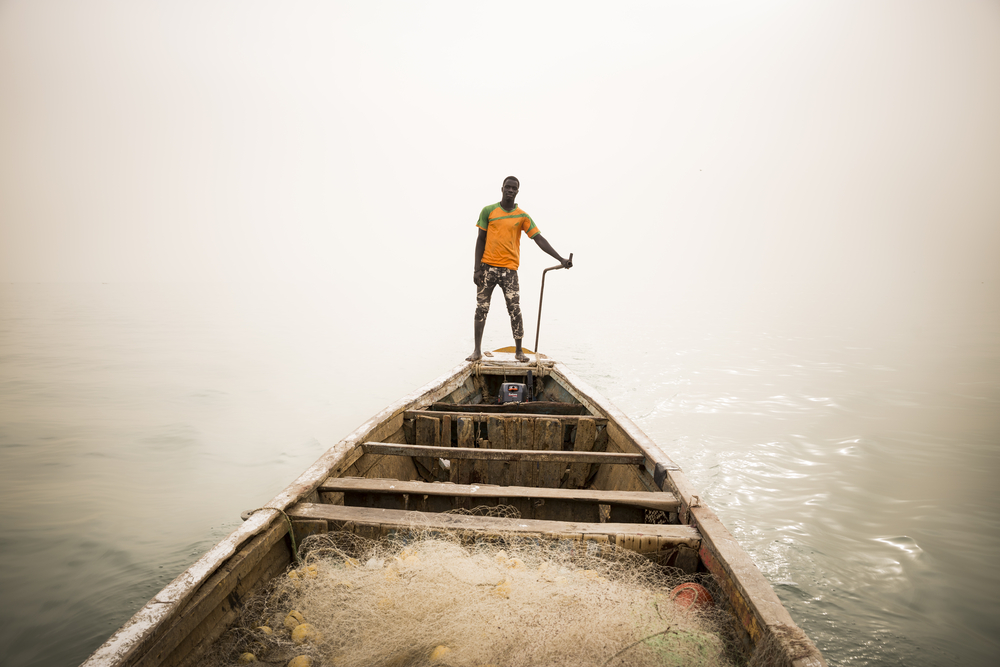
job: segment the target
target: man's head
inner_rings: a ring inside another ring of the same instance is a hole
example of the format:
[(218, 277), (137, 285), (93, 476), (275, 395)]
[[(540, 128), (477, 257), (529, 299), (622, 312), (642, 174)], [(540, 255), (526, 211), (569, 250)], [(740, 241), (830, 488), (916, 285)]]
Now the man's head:
[(519, 190), (519, 182), (517, 178), (513, 176), (509, 176), (504, 179), (501, 191), (502, 193), (502, 203), (509, 207), (514, 202)]

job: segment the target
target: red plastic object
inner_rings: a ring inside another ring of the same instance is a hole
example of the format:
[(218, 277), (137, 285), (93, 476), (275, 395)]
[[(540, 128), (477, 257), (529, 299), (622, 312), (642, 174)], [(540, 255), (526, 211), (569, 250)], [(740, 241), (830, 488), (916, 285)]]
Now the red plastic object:
[(684, 609), (692, 609), (699, 610), (714, 606), (714, 601), (707, 589), (696, 583), (683, 583), (673, 588), (670, 592), (669, 597), (675, 604)]

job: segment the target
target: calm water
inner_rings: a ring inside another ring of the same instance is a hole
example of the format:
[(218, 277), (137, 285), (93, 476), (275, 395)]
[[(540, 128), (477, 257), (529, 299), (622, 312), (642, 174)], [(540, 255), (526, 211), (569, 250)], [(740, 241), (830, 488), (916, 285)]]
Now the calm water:
[[(454, 366), (471, 348), (471, 294), (455, 307), (432, 311), (419, 304), (393, 304), (391, 309), (342, 294), (319, 296), (292, 288), (230, 288), (99, 285), (0, 285), (0, 662), (10, 666), (78, 664), (151, 596), (239, 523), (239, 511), (264, 504), (334, 442), (393, 400)], [(994, 665), (1000, 652), (1000, 581), (994, 564), (1000, 547), (1000, 499), (994, 481), (1000, 471), (1000, 336), (995, 329), (950, 324), (893, 331), (797, 324), (640, 316), (581, 321), (580, 310), (551, 304), (547, 295), (543, 349), (564, 361), (628, 414), (679, 463), (768, 577), (789, 610), (833, 665)], [(486, 339), (492, 348), (508, 344), (503, 309), (495, 304)]]

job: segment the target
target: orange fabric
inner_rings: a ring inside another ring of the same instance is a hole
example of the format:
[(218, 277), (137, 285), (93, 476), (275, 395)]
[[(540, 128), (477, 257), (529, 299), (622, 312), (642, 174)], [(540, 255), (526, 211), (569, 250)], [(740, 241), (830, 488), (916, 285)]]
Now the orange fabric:
[(523, 231), (532, 239), (540, 233), (530, 216), (516, 205), (512, 211), (508, 211), (498, 204), (494, 204), (483, 209), (477, 226), (487, 231), (486, 246), (481, 260), (488, 265), (516, 270), (519, 265), (519, 250), (520, 236)]

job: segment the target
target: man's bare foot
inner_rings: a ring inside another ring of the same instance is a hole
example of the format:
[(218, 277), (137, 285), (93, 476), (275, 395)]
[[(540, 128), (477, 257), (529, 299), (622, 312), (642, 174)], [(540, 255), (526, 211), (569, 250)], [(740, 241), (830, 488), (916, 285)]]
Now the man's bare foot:
[(528, 357), (522, 352), (519, 352), (515, 353), (515, 359), (516, 361), (525, 363), (529, 361)]
[(467, 360), (465, 361), (476, 361), (480, 360), (482, 356), (481, 352), (477, 351), (475, 351), (465, 359)]

